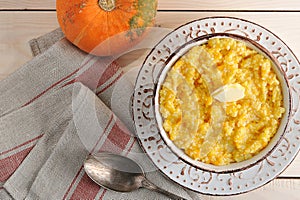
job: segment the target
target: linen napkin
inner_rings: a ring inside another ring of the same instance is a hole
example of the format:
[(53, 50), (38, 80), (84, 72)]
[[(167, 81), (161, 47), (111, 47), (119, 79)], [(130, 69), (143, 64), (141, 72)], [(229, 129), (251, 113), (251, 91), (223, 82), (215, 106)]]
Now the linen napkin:
[(198, 199), (198, 194), (188, 191), (173, 183), (160, 174), (140, 148), (135, 137), (129, 109), (131, 95), (133, 91), (133, 80), (123, 73), (121, 67), (111, 58), (102, 58), (86, 54), (64, 39), (61, 30), (58, 29), (29, 42), (35, 57), (10, 76), (0, 82), (0, 199), (146, 199), (169, 199), (161, 195), (145, 189), (141, 189), (128, 193), (120, 193), (107, 190), (93, 183), (84, 172), (83, 162), (88, 154), (103, 151), (118, 153), (129, 157), (138, 162), (147, 172), (147, 178), (159, 186), (188, 199)]

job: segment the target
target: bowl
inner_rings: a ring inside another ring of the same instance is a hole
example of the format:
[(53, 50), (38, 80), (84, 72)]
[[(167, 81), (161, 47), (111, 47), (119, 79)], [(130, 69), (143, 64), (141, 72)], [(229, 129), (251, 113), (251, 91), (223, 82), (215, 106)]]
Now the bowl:
[[(168, 59), (165, 66), (159, 75), (157, 86), (155, 89), (154, 104), (154, 111), (158, 129), (162, 139), (172, 152), (182, 160), (190, 165), (202, 170), (210, 172), (223, 173), (228, 173), (240, 171), (251, 167), (264, 159), (269, 155), (270, 155), (282, 139), (287, 127), (291, 111), (291, 95), (288, 80), (285, 74), (281, 69), (280, 64), (268, 50), (255, 41), (243, 36), (230, 33), (213, 33), (211, 34), (207, 34), (196, 38), (184, 44), (175, 51)], [(280, 83), (283, 99), (283, 105), (285, 110), (278, 129), (276, 133), (272, 138), (266, 147), (257, 154), (251, 158), (243, 161), (220, 166), (209, 164), (195, 160), (190, 157), (181, 149), (177, 147), (169, 137), (163, 126), (163, 118), (160, 111), (160, 105), (159, 101), (160, 97), (159, 91), (160, 91), (168, 73), (176, 61), (189, 51), (193, 47), (205, 44), (212, 38), (231, 38), (246, 44), (246, 46), (258, 52), (269, 59), (272, 63), (272, 67)]]

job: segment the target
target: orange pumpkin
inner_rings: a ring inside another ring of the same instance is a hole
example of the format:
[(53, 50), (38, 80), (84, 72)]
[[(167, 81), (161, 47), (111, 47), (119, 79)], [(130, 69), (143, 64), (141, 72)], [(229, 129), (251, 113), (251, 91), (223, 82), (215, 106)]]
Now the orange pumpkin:
[(58, 21), (65, 37), (75, 45), (86, 52), (100, 56), (107, 56), (121, 53), (136, 45), (144, 36), (148, 27), (154, 26), (154, 19), (156, 15), (157, 4), (157, 0), (57, 0), (56, 3)]

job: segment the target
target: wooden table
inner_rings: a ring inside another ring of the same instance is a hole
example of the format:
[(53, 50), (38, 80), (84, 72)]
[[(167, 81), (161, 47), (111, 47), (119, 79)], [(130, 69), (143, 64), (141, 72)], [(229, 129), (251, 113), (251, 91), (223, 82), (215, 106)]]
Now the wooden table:
[[(229, 16), (243, 18), (257, 23), (267, 28), (278, 36), (289, 46), (296, 56), (300, 58), (300, 27), (299, 23), (300, 15), (300, 0), (267, 0), (263, 1), (259, 0), (212, 0), (191, 0), (187, 1), (169, 0), (159, 0), (157, 19), (158, 26), (172, 29), (180, 25), (199, 18), (214, 16)], [(31, 39), (46, 33), (58, 27), (55, 8), (55, 0), (0, 0), (0, 80), (6, 77), (32, 58), (28, 42)], [(267, 185), (259, 189), (249, 193), (233, 197), (233, 199), (284, 199), (300, 199), (300, 154), (294, 161), (278, 178)], [(125, 65), (129, 65), (133, 61), (133, 56), (126, 56), (119, 60)], [(134, 58), (142, 62), (147, 52), (143, 52), (134, 56)], [(203, 199), (228, 199), (225, 197), (215, 197), (203, 196)]]

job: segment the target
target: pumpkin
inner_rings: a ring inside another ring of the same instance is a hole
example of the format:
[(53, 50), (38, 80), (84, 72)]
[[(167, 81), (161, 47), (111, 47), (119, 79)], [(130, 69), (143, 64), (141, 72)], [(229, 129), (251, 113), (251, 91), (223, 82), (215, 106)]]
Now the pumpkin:
[(56, 0), (57, 18), (60, 26), (66, 38), (76, 46), (86, 52), (100, 56), (106, 56), (119, 54), (127, 50), (137, 44), (145, 35), (148, 28), (154, 25), (154, 21), (156, 14), (157, 4), (157, 0)]

